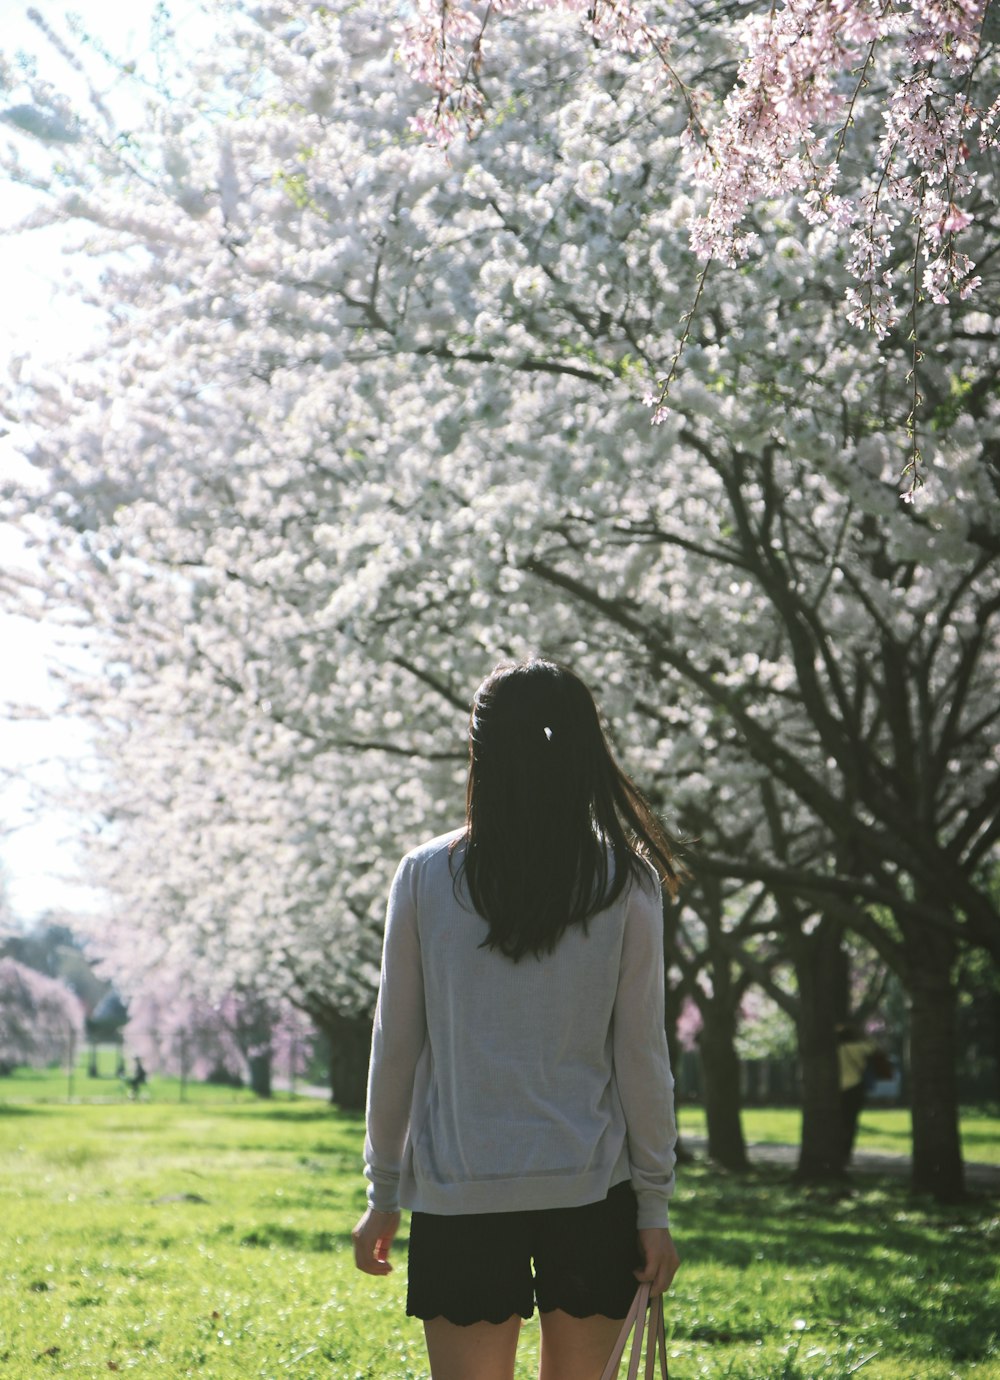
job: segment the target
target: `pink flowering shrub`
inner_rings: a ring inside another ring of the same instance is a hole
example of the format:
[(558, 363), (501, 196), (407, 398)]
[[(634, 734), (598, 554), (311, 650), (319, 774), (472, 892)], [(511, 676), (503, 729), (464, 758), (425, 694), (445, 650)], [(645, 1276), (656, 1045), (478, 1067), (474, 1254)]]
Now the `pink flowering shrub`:
[(229, 993), (217, 1001), (184, 989), (183, 983), (161, 980), (145, 984), (129, 1002), (130, 1018), (124, 1032), (125, 1044), (151, 1070), (198, 1080), (219, 1079), (242, 1083), (248, 1079), (249, 1060), (268, 1056), (282, 1072), (304, 1073), (312, 1050), (312, 1024), (286, 1002), (269, 1003), (258, 998)]
[(78, 997), (63, 984), (9, 958), (0, 960), (0, 1071), (8, 1072), (19, 1066), (43, 1067), (59, 1062), (72, 1053), (82, 1036), (84, 1028), (84, 1007)]

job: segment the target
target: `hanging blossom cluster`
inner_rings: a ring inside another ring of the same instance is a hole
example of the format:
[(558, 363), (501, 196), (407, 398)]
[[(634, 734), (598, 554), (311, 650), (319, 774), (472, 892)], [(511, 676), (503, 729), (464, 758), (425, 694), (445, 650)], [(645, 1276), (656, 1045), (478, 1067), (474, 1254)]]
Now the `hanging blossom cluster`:
[[(899, 225), (912, 222), (918, 241), (913, 270), (922, 265), (921, 290), (940, 304), (956, 291), (963, 299), (980, 284), (971, 260), (956, 248), (956, 236), (972, 219), (963, 205), (975, 182), (967, 163), (973, 138), (984, 148), (996, 145), (999, 110), (977, 108), (970, 96), (972, 72), (981, 48), (988, 0), (914, 0), (905, 10), (887, 0), (788, 0), (745, 18), (733, 31), (743, 61), (717, 120), (702, 119), (702, 97), (684, 84), (669, 60), (671, 35), (660, 25), (652, 26), (635, 3), (592, 0), (495, 0), (484, 7), (459, 0), (418, 0), (400, 50), (412, 74), (435, 91), (435, 106), (418, 117), (418, 127), (444, 145), (462, 130), (470, 132), (483, 114), (484, 98), (478, 82), (490, 19), (500, 14), (542, 8), (576, 14), (591, 37), (617, 50), (657, 57), (657, 72), (677, 85), (688, 108), (685, 171), (707, 193), (707, 207), (690, 221), (691, 246), (701, 260), (739, 264), (757, 243), (747, 217), (759, 202), (804, 193), (800, 208), (807, 220), (850, 237), (849, 270), (856, 283), (848, 292), (848, 319), (883, 337), (899, 319), (895, 262)], [(852, 196), (837, 193), (841, 161), (858, 102), (866, 99), (878, 76), (885, 130), (876, 152)]]
[(472, 134), (484, 114), (484, 97), (478, 80), (488, 45), (487, 27), (494, 18), (521, 10), (554, 10), (578, 15), (584, 32), (594, 41), (618, 51), (639, 54), (657, 54), (664, 69), (670, 72), (668, 37), (647, 21), (640, 7), (625, 0), (493, 0), (478, 5), (467, 0), (414, 0), (403, 28), (397, 52), (413, 77), (433, 91), (432, 105), (412, 118), (411, 125), (419, 134), (444, 147), (460, 134)]
[(905, 50), (912, 67), (891, 93), (883, 113), (885, 128), (879, 147), (879, 179), (863, 198), (863, 222), (853, 231), (851, 268), (860, 286), (849, 291), (850, 319), (884, 336), (898, 318), (891, 271), (892, 232), (900, 217), (910, 218), (917, 234), (911, 273), (925, 295), (943, 306), (954, 291), (964, 300), (982, 283), (970, 258), (957, 247), (956, 236), (971, 223), (971, 215), (964, 207), (976, 180), (968, 165), (970, 141), (978, 128), (981, 146), (996, 142), (996, 111), (982, 113), (969, 99), (968, 79), (978, 52), (986, 6), (973, 0), (953, 3), (926, 3), (915, 8), (921, 21), (906, 37)]
[(413, 127), (419, 133), (444, 147), (463, 131), (469, 132), (482, 115), (483, 97), (476, 80), (481, 66), (485, 28), (495, 6), (489, 5), (481, 20), (467, 6), (443, 0), (416, 0), (399, 44), (400, 57), (416, 80), (430, 88), (433, 93), (433, 107), (414, 116)]
[(724, 102), (722, 117), (707, 139), (699, 139), (695, 130), (687, 131), (689, 169), (710, 194), (708, 210), (692, 221), (692, 247), (701, 259), (718, 258), (732, 265), (744, 260), (757, 241), (755, 233), (743, 228), (747, 214), (758, 200), (783, 197), (811, 185), (811, 218), (830, 213), (843, 223), (847, 206), (828, 199), (836, 168), (824, 164), (824, 132), (844, 113), (844, 95), (839, 77), (857, 62), (857, 55), (867, 44), (869, 52), (879, 36), (879, 20), (871, 5), (831, 0), (826, 5), (812, 0), (792, 0), (782, 8), (749, 17), (738, 26), (734, 38), (745, 53), (734, 87)]

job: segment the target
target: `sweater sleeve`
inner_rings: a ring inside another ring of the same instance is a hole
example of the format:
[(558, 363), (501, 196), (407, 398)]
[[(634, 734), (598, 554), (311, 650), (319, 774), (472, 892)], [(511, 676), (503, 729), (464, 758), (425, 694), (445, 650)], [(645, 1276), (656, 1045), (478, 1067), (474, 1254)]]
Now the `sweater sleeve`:
[(625, 922), (621, 964), (613, 1017), (613, 1054), (615, 1075), (626, 1121), (631, 1180), (637, 1196), (639, 1228), (668, 1226), (668, 1201), (673, 1192), (677, 1134), (671, 1073), (664, 1023), (665, 1002), (662, 903), (658, 881), (632, 882)]
[(402, 1158), (410, 1117), (415, 1071), (426, 1036), (424, 992), (412, 866), (405, 857), (396, 871), (388, 901), (379, 992), (375, 1013), (366, 1107), (365, 1176), (369, 1180), (368, 1205), (379, 1211), (397, 1210)]

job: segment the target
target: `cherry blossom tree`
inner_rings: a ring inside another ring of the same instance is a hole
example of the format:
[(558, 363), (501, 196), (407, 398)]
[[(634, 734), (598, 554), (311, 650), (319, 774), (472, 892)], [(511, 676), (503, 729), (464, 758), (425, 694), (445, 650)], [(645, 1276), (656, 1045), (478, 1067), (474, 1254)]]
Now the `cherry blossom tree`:
[[(740, 1114), (742, 1079), (739, 1065), (754, 1037), (751, 1030), (762, 1002), (796, 1032), (803, 1116), (798, 1172), (801, 1179), (826, 1178), (842, 1170), (829, 1130), (840, 1121), (840, 1102), (834, 1044), (835, 1027), (850, 1017), (848, 932), (842, 915), (825, 914), (812, 898), (796, 896), (784, 888), (727, 881), (725, 870), (708, 866), (697, 873), (687, 891), (668, 951), (682, 974), (684, 990), (696, 1006), (700, 1017), (699, 1051), (703, 1076), (709, 1155), (732, 1170), (748, 1167)], [(720, 821), (729, 814), (722, 803), (706, 797), (699, 812), (689, 807), (685, 822), (696, 837), (709, 838), (730, 857), (744, 855), (749, 834), (750, 812), (744, 812), (744, 831), (738, 836), (723, 836)]]
[(130, 1004), (124, 1040), (149, 1069), (178, 1076), (183, 1080), (247, 1082), (259, 1096), (271, 1097), (273, 1070), (281, 1069), (294, 1076), (304, 1072), (312, 1047), (312, 1028), (295, 1009), (287, 1005), (276, 1007), (251, 994), (228, 993), (213, 1002), (192, 989), (189, 975), (158, 969), (155, 976), (146, 975)]
[[(924, 297), (939, 305), (971, 295), (983, 282), (958, 236), (986, 208), (975, 202), (979, 162), (988, 157), (1000, 138), (1000, 106), (995, 81), (985, 80), (1000, 31), (989, 0), (915, 0), (907, 5), (806, 0), (745, 6), (735, 22), (731, 3), (673, 5), (560, 0), (555, 7), (575, 17), (594, 41), (643, 59), (648, 83), (662, 85), (686, 120), (681, 176), (701, 195), (689, 223), (692, 248), (704, 264), (688, 321), (700, 301), (709, 265), (715, 260), (733, 266), (747, 259), (761, 238), (752, 214), (760, 204), (801, 194), (798, 211), (810, 225), (828, 224), (850, 242), (847, 318), (884, 339), (905, 320), (911, 344), (911, 452), (905, 469), (910, 499), (922, 480), (918, 434), (920, 339), (916, 309)], [(490, 32), (519, 10), (534, 11), (535, 4), (466, 0), (423, 0), (409, 9), (399, 52), (418, 82), (431, 90), (430, 102), (413, 121), (415, 128), (446, 146), (462, 133), (474, 139), (482, 121), (495, 118), (490, 89), (495, 81)], [(685, 329), (666, 374), (648, 396), (661, 422), (687, 337)], [(729, 63), (717, 61), (719, 46), (738, 57), (734, 81)], [(724, 73), (721, 86), (706, 74), (714, 67)], [(880, 138), (869, 137), (875, 119), (881, 120)]]
[[(912, 384), (881, 366), (881, 344), (845, 321), (839, 299), (851, 280), (836, 223), (799, 224), (792, 195), (754, 210), (769, 252), (708, 279), (667, 417), (652, 431), (644, 398), (671, 366), (691, 265), (685, 228), (697, 205), (683, 194), (684, 120), (666, 123), (667, 98), (628, 57), (573, 42), (565, 18), (536, 16), (495, 30), (499, 118), (442, 154), (409, 138), (414, 104), (380, 11), (329, 6), (291, 16), (279, 8), (235, 19), (236, 49), (221, 41), (190, 105), (169, 104), (123, 148), (102, 138), (60, 146), (49, 214), (89, 225), (93, 251), (107, 251), (108, 339), (69, 375), (37, 378), (25, 367), (6, 409), (23, 421), (48, 490), (33, 502), (51, 595), (87, 622), (105, 669), (80, 688), (101, 727), (106, 817), (94, 854), (122, 902), (106, 941), (195, 964), (227, 990), (252, 975), (265, 989), (363, 1028), (374, 993), (382, 897), (398, 851), (459, 818), (465, 709), (471, 689), (496, 657), (541, 648), (572, 661), (600, 692), (624, 756), (676, 820), (712, 799), (695, 866), (705, 876), (767, 889), (799, 929), (819, 913), (830, 935), (857, 926), (905, 978), (914, 1003), (915, 1169), (918, 1185), (951, 1194), (961, 1182), (953, 1077), (951, 957), (965, 944), (997, 953), (997, 906), (985, 878), (996, 857), (997, 353), (995, 322), (972, 298), (928, 319), (922, 379), (935, 485), (916, 505), (900, 507), (895, 482), (912, 412)], [(996, 230), (980, 221), (963, 229), (983, 274), (995, 273)], [(807, 1054), (827, 1106), (836, 1075), (830, 1033)], [(879, 113), (860, 99), (853, 116), (861, 138)], [(822, 974), (819, 941), (803, 946), (803, 963)]]
[(64, 1061), (70, 1066), (84, 1029), (84, 1008), (79, 999), (63, 984), (31, 969), (11, 958), (1, 958), (0, 963), (0, 1070), (8, 1074), (18, 1066), (44, 1067)]

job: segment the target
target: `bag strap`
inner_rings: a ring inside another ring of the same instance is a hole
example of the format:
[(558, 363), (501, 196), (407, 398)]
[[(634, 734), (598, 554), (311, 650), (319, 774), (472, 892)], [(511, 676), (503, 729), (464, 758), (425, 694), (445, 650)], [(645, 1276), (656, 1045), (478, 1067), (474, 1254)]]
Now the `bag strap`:
[(658, 1357), (661, 1380), (669, 1380), (665, 1340), (665, 1328), (662, 1296), (650, 1300), (650, 1284), (644, 1283), (639, 1286), (600, 1380), (616, 1380), (620, 1363), (630, 1336), (634, 1332), (627, 1380), (638, 1380), (644, 1340), (646, 1359), (645, 1374), (646, 1380), (655, 1380), (656, 1362)]
[(663, 1296), (659, 1295), (655, 1300), (650, 1300), (648, 1313), (646, 1351), (646, 1380), (653, 1380), (657, 1355), (658, 1355), (661, 1380), (669, 1380), (665, 1336), (665, 1326)]
[(643, 1326), (638, 1320), (644, 1317), (649, 1298), (649, 1284), (641, 1284), (638, 1289), (622, 1326), (600, 1380), (616, 1380), (619, 1365), (633, 1327), (636, 1327), (637, 1337), (640, 1342)]

